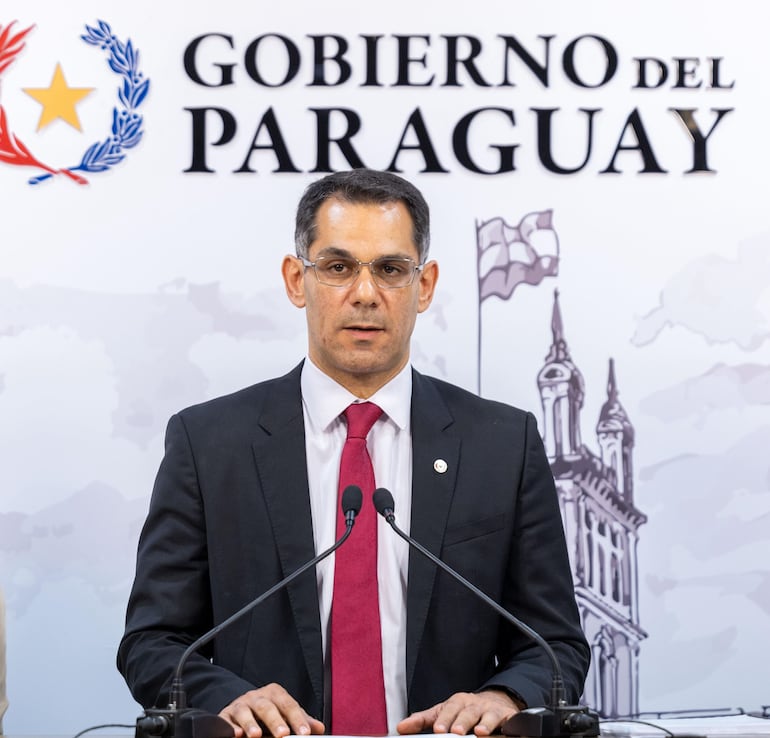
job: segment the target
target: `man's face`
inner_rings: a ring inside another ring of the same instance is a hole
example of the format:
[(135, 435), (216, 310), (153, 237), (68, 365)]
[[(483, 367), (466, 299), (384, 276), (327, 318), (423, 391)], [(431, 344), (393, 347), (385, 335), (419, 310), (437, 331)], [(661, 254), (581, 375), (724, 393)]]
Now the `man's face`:
[[(287, 256), (283, 264), (283, 274), (289, 298), (295, 305), (306, 309), (310, 359), (324, 372), (358, 396), (367, 398), (398, 373), (408, 361), (410, 341), (417, 314), (425, 310), (431, 303), (438, 274), (436, 262), (429, 262), (409, 286), (392, 289), (379, 287), (373, 280), (369, 268), (363, 267), (353, 284), (345, 287), (324, 285), (318, 282), (312, 268), (305, 268), (300, 260)], [(404, 203), (365, 204), (329, 199), (319, 208), (316, 218), (316, 240), (310, 245), (308, 259), (313, 261), (322, 256), (352, 256), (364, 263), (383, 257), (408, 257), (419, 263), (418, 252), (412, 238), (412, 220)]]

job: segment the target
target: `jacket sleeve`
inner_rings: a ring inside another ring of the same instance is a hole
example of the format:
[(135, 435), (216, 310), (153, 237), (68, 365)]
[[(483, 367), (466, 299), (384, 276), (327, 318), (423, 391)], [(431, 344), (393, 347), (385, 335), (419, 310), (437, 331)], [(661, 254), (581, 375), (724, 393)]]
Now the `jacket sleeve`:
[[(527, 413), (523, 469), (516, 494), (515, 527), (512, 536), (508, 567), (503, 590), (502, 605), (544, 638), (552, 648), (563, 673), (567, 700), (575, 704), (582, 692), (590, 660), (590, 652), (581, 627), (557, 494), (553, 478), (534, 417)], [(495, 687), (504, 689), (532, 707), (548, 704), (552, 679), (551, 663), (542, 647), (508, 623), (501, 623), (498, 647), (498, 671), (480, 689)]]
[[(213, 626), (206, 524), (195, 461), (183, 419), (176, 414), (170, 420), (166, 431), (165, 452), (154, 486), (148, 515), (139, 540), (136, 574), (127, 609), (125, 632), (119, 647), (117, 662), (134, 698), (144, 707), (165, 706), (172, 678), (182, 653), (190, 644)], [(193, 706), (216, 713), (236, 697), (253, 688), (251, 684), (229, 671), (210, 662), (210, 650), (204, 649), (191, 655), (183, 674), (183, 679)]]

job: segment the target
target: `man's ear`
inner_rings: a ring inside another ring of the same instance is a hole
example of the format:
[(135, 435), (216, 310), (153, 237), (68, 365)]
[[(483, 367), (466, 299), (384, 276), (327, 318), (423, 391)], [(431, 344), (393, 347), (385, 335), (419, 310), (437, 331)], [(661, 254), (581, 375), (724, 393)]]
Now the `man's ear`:
[(288, 255), (283, 258), (281, 269), (287, 295), (292, 304), (299, 308), (304, 308), (306, 304), (305, 295), (305, 268), (299, 258)]
[(431, 304), (437, 283), (439, 272), (437, 261), (433, 260), (426, 263), (419, 274), (419, 285), (418, 308), (419, 313), (424, 312)]

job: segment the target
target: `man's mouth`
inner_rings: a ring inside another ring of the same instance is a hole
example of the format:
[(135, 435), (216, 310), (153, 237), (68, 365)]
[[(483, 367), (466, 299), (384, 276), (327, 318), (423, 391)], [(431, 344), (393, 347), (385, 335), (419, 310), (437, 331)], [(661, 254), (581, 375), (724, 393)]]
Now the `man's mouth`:
[(373, 333), (378, 332), (384, 330), (381, 327), (372, 325), (360, 324), (362, 325), (350, 325), (345, 327), (345, 330), (353, 332), (358, 332)]

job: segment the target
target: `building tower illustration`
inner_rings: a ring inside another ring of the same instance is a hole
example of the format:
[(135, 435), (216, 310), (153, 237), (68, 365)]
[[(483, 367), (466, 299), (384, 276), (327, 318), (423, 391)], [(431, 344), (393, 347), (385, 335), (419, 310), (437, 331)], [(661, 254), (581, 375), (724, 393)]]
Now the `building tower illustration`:
[(639, 644), (647, 636), (639, 624), (637, 556), (638, 529), (648, 518), (634, 506), (632, 453), (634, 444), (634, 430), (619, 400), (613, 359), (609, 363), (607, 400), (601, 410), (596, 430), (600, 454), (594, 454), (581, 442), (580, 417), (585, 391), (583, 376), (571, 358), (565, 338), (557, 290), (555, 294), (552, 321), (552, 345), (537, 378), (543, 410), (543, 439), (558, 491), (578, 604), (585, 633), (592, 650), (592, 662), (585, 689), (584, 700), (606, 717), (638, 713), (638, 674)]

